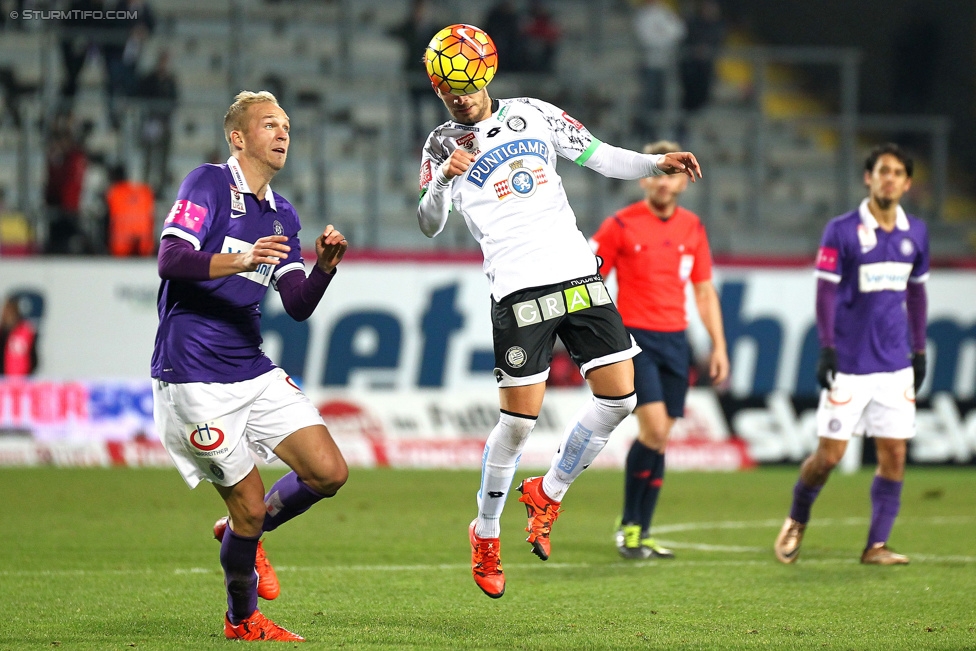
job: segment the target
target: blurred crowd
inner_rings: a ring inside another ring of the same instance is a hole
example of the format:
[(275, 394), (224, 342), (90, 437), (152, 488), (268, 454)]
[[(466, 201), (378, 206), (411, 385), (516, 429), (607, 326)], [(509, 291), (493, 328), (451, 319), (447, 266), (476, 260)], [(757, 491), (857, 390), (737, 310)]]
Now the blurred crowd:
[[(158, 23), (153, 7), (145, 0), (7, 0), (0, 29), (23, 30), (28, 21), (9, 20), (7, 9), (54, 8), (78, 11), (57, 25), (56, 40), (62, 71), (57, 106), (44, 118), (45, 182), (43, 226), (39, 234), (29, 234), (29, 220), (9, 206), (10, 191), (0, 186), (0, 255), (25, 251), (58, 254), (152, 255), (156, 202), (175, 182), (169, 170), (173, 115), (181, 94), (168, 51), (149, 45)], [(639, 68), (633, 72), (640, 85), (640, 109), (633, 127), (644, 141), (657, 138), (662, 111), (677, 110), (687, 117), (709, 102), (715, 57), (726, 34), (717, 0), (629, 0), (633, 13), (633, 37), (641, 52)], [(499, 0), (487, 6), (480, 24), (495, 40), (505, 74), (550, 77), (559, 72), (564, 30), (559, 25), (559, 3), (554, 0)], [(402, 71), (406, 82), (413, 146), (419, 149), (431, 126), (443, 120), (443, 108), (432, 91), (421, 62), (425, 46), (443, 21), (433, 0), (410, 0), (404, 21), (387, 32), (403, 43)], [(105, 110), (98, 123), (77, 117), (76, 106), (81, 94), (80, 79), (89, 67), (100, 68)], [(0, 84), (7, 115), (18, 128), (22, 122), (19, 100), (41, 90), (19, 80), (16, 69), (0, 66)], [(138, 148), (140, 156), (121, 159), (121, 147), (92, 146), (93, 134), (108, 131)], [(84, 16), (111, 11), (126, 12), (125, 20), (95, 20)]]
[[(157, 22), (152, 8), (146, 0), (75, 0), (45, 3), (16, 0), (16, 11), (55, 9), (72, 11), (55, 26), (62, 71), (57, 103), (43, 119), (45, 161), (43, 232), (36, 243), (24, 215), (8, 206), (8, 191), (0, 186), (0, 254), (35, 252), (73, 254), (151, 255), (154, 251), (153, 234), (156, 197), (173, 181), (168, 169), (172, 134), (172, 117), (179, 100), (179, 87), (167, 50), (146, 48)], [(79, 81), (86, 67), (101, 67), (104, 124), (75, 117), (80, 88)], [(0, 84), (9, 117), (18, 128), (22, 122), (21, 99), (41, 90), (22, 81), (12, 67), (0, 67)], [(137, 146), (141, 153), (139, 169), (127, 169), (120, 156), (120, 146), (111, 151), (91, 147), (91, 135), (99, 127)], [(3, 30), (37, 29), (37, 21), (13, 20), (5, 8)], [(111, 11), (125, 19), (99, 20), (94, 17)]]

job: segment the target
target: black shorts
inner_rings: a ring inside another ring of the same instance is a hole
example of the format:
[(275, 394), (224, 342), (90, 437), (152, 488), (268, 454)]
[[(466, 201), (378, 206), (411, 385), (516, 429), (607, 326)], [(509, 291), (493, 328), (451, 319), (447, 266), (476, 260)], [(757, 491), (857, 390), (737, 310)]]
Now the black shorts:
[(496, 379), (500, 387), (524, 386), (547, 380), (556, 336), (561, 340), (584, 376), (591, 369), (631, 358), (640, 351), (626, 330), (599, 274), (562, 283), (514, 292), (497, 302), (492, 299), (492, 316)]
[(684, 331), (672, 332), (664, 332), (627, 328), (641, 348), (641, 352), (634, 358), (635, 384), (638, 401), (638, 406), (653, 402), (664, 402), (668, 415), (672, 418), (682, 417), (689, 383), (689, 369), (691, 362), (691, 350)]

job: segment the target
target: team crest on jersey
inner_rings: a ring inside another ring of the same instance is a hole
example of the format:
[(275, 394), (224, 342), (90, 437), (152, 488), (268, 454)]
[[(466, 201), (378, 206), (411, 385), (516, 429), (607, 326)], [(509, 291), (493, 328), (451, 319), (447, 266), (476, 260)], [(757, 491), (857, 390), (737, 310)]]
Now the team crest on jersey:
[(903, 256), (907, 257), (911, 256), (914, 251), (914, 246), (911, 240), (906, 238), (901, 241), (899, 247), (900, 251)]
[(230, 185), (231, 207), (231, 212), (246, 213), (246, 208), (243, 193), (234, 185)]
[(526, 121), (522, 117), (518, 116), (513, 116), (506, 121), (506, 126), (513, 131), (520, 132), (524, 130), (527, 126)]
[(458, 146), (471, 153), (476, 155), (479, 151), (475, 133), (468, 133), (456, 139), (455, 141)]
[(275, 235), (283, 235), (284, 229), (281, 223), (276, 219), (273, 223), (273, 228)]
[(526, 198), (532, 196), (536, 190), (537, 186), (548, 182), (543, 168), (529, 169), (525, 168), (521, 159), (510, 164), (512, 170), (507, 179), (495, 183), (494, 188), (499, 199), (504, 199), (511, 195), (521, 198)]

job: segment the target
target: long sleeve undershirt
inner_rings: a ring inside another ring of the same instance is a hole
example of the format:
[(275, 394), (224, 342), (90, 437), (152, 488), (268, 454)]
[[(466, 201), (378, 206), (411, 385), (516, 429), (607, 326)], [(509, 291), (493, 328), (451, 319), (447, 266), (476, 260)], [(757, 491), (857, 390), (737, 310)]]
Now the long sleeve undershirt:
[[(275, 284), (286, 312), (297, 321), (304, 321), (310, 316), (320, 301), (335, 274), (327, 274), (316, 265), (308, 276), (292, 272), (286, 273), (277, 279)], [(212, 253), (195, 250), (190, 242), (177, 237), (164, 237), (161, 241), (158, 258), (158, 269), (160, 277), (165, 280), (202, 281), (211, 280), (209, 270)]]

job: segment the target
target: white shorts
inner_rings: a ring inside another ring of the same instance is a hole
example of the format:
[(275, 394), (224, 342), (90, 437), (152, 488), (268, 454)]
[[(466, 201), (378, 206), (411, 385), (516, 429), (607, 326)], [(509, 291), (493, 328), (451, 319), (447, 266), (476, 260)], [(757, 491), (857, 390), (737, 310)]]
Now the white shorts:
[(242, 480), (255, 465), (251, 452), (267, 462), (277, 460), (273, 449), (290, 434), (305, 427), (324, 424), (320, 414), (305, 395), (282, 369), (276, 368), (256, 378), (235, 383), (168, 383), (153, 379), (154, 417), (156, 427), (163, 444), (186, 483), (193, 488), (203, 480), (230, 487)]
[(831, 391), (822, 390), (816, 417), (818, 437), (847, 441), (854, 435), (858, 436), (865, 435), (882, 438), (909, 439), (915, 435), (915, 402), (913, 369), (909, 367), (898, 371), (859, 375), (837, 373)]

